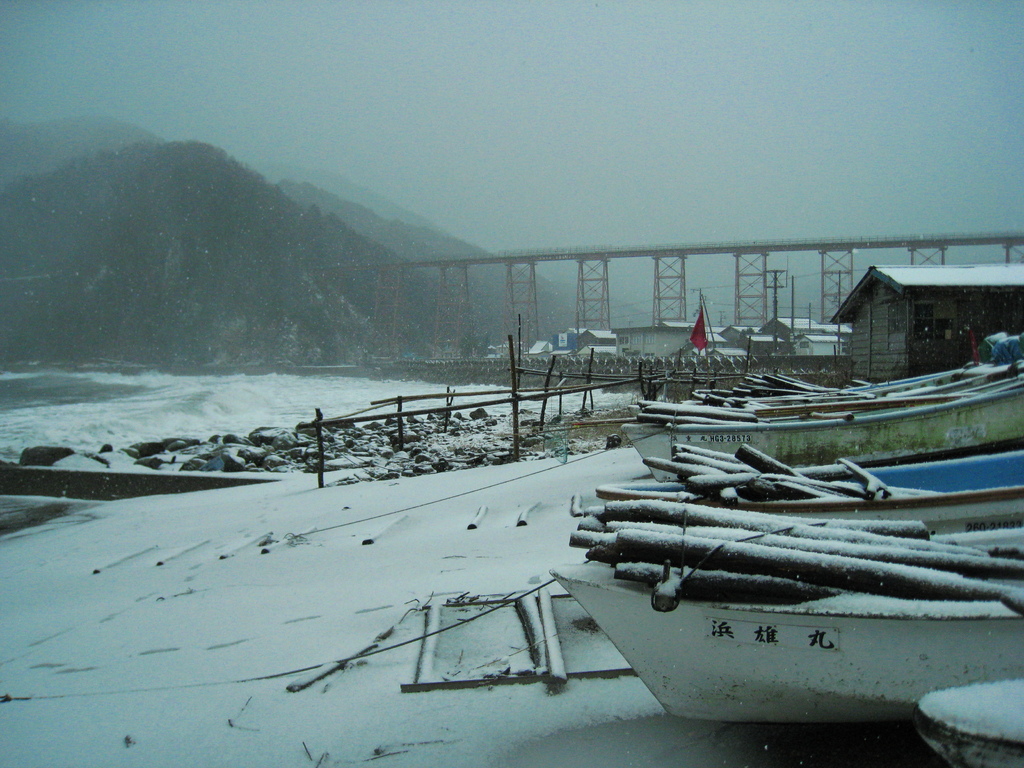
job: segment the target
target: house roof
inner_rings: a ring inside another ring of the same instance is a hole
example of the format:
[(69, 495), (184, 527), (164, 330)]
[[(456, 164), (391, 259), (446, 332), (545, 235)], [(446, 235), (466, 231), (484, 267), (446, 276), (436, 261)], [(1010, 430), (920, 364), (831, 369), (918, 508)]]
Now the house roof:
[(733, 347), (716, 347), (716, 348), (708, 350), (710, 354), (728, 357), (746, 357), (746, 350)]
[(598, 340), (609, 340), (614, 342), (616, 338), (616, 334), (614, 332), (607, 330), (594, 330), (588, 329), (581, 332), (579, 335), (588, 334)]
[(809, 333), (807, 334), (801, 334), (796, 337), (798, 339), (805, 339), (811, 342), (818, 343), (836, 343), (836, 334), (823, 334)]
[(834, 323), (853, 318), (849, 315), (861, 302), (869, 285), (876, 279), (902, 295), (907, 288), (919, 288), (923, 287), (946, 288), (968, 287), (972, 288), (1001, 287), (1005, 288), (1024, 287), (1024, 263), (1018, 264), (948, 265), (921, 265), (900, 267), (872, 266), (848, 295), (832, 318)]
[(871, 268), (895, 283), (907, 287), (931, 286), (936, 287), (956, 287), (960, 286), (981, 287), (1024, 286), (1024, 263), (1018, 264), (953, 265), (926, 265), (899, 267), (875, 267)]
[[(809, 318), (798, 318), (779, 317), (776, 322), (793, 332), (826, 334), (844, 333), (852, 333), (852, 327), (848, 324), (839, 324), (818, 322)], [(770, 330), (772, 322), (770, 321), (759, 329), (763, 332)]]

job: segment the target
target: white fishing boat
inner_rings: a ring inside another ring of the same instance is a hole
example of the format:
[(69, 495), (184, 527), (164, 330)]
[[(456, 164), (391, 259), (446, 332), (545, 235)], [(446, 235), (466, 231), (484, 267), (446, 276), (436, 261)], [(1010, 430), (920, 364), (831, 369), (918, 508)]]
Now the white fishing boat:
[(1016, 679), (991, 683), (970, 685), (931, 692), (922, 698), (914, 712), (914, 723), (921, 737), (954, 768), (1018, 768), (1024, 764), (1024, 680)]
[(604, 512), (583, 520), (571, 543), (588, 549), (588, 563), (555, 568), (551, 574), (584, 606), (668, 712), (686, 718), (751, 722), (841, 722), (910, 719), (917, 702), (928, 692), (951, 686), (1024, 677), (1024, 656), (1019, 649), (1024, 630), (1024, 561), (1014, 559), (1024, 538), (1018, 532), (931, 538), (908, 523), (794, 519), (650, 500), (606, 503)]
[[(822, 464), (843, 457), (868, 465), (912, 455), (940, 458), (970, 449), (986, 447), (1008, 447), (1024, 443), (1024, 379), (1016, 366), (1009, 366), (999, 378), (952, 395), (922, 394), (917, 400), (881, 398), (843, 405), (844, 410), (834, 411), (835, 404), (806, 407), (800, 414), (767, 415), (756, 409), (731, 409), (689, 404), (643, 403), (636, 422), (622, 425), (622, 431), (642, 457), (671, 459), (674, 445), (681, 444), (719, 451), (744, 443), (792, 465)], [(670, 474), (654, 469), (656, 479), (670, 479)]]
[(685, 718), (753, 722), (840, 722), (909, 719), (918, 700), (928, 692), (955, 684), (1024, 676), (1024, 654), (1020, 653), (1024, 618), (998, 602), (916, 601), (860, 595), (829, 598), (793, 605), (749, 604), (682, 600), (673, 612), (652, 611), (649, 586), (617, 579), (612, 569), (598, 562), (557, 568), (551, 573), (586, 609), (669, 713)]

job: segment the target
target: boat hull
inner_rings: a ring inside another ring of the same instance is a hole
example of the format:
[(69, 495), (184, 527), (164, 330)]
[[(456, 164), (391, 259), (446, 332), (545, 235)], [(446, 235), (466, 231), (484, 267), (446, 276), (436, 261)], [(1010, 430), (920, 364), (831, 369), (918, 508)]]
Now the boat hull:
[(662, 614), (651, 609), (649, 587), (615, 579), (611, 569), (596, 563), (558, 568), (552, 572), (567, 591), (585, 607), (667, 711), (680, 717), (733, 722), (844, 722), (910, 719), (916, 702), (929, 691), (954, 685), (1016, 677), (1024, 674), (1024, 658), (1019, 649), (1023, 618), (994, 603), (951, 603), (953, 614), (922, 615), (922, 604), (875, 597), (861, 601), (862, 615), (842, 615), (825, 600), (794, 606), (750, 606), (682, 601), (674, 611)]
[(979, 685), (932, 692), (925, 696), (915, 709), (913, 719), (919, 734), (949, 765), (958, 768), (1014, 768), (1024, 765), (1024, 716), (1021, 707), (1024, 702), (1024, 679), (988, 685)]
[[(884, 413), (856, 414), (851, 419), (793, 420), (770, 422), (691, 425), (668, 425), (637, 423), (623, 425), (622, 430), (642, 457), (654, 457), (670, 460), (675, 442), (717, 451), (728, 451), (742, 444), (747, 444), (785, 463), (796, 466), (826, 464), (842, 457), (861, 463), (880, 462), (915, 455), (938, 457), (956, 451), (990, 445), (1011, 445), (1024, 440), (1024, 388), (1016, 388), (1009, 391), (963, 399), (952, 403), (903, 409)], [(657, 479), (673, 479), (670, 474), (660, 470), (651, 470)]]

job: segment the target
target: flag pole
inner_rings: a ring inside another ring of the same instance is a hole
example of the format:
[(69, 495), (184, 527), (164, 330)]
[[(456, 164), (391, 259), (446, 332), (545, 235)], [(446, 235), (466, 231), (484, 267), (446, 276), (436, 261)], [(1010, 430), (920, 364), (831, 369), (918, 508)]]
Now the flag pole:
[(710, 320), (706, 305), (706, 301), (702, 291), (699, 294), (701, 306), (701, 310), (704, 320), (704, 331), (707, 342), (703, 351), (706, 360), (707, 382), (706, 386), (711, 387), (711, 371), (710, 354), (709, 350), (713, 339), (713, 329), (711, 331)]

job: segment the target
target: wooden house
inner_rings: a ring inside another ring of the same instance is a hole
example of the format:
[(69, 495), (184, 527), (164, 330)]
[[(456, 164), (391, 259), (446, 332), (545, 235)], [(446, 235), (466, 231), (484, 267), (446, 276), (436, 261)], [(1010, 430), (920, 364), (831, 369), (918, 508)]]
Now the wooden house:
[(941, 371), (969, 363), (972, 358), (971, 334), (979, 344), (984, 337), (999, 331), (1018, 333), (1024, 330), (1024, 264), (991, 264), (964, 266), (941, 266), (871, 267), (843, 302), (832, 320), (853, 325), (849, 348), (855, 378), (880, 381)]
[[(674, 355), (681, 351), (684, 356), (698, 352), (690, 340), (695, 324), (691, 322), (662, 321), (654, 325), (619, 328), (614, 329), (618, 355), (625, 356), (656, 357), (666, 357)], [(718, 333), (718, 329), (709, 326), (707, 331), (710, 348), (726, 346), (726, 340)]]
[(615, 347), (615, 334), (610, 331), (603, 331), (581, 330), (577, 336), (577, 342), (575, 346), (579, 352), (585, 347)]

